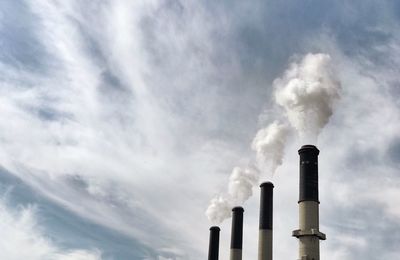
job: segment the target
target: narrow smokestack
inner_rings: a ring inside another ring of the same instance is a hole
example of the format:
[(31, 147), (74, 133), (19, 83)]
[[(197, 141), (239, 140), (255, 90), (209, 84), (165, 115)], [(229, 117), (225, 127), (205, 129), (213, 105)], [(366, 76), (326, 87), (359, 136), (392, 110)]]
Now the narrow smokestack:
[(259, 231), (259, 239), (258, 260), (272, 260), (273, 236), (273, 191), (274, 185), (270, 182), (265, 182), (260, 185), (261, 190), (260, 201), (260, 208)]
[(219, 254), (219, 244), (220, 228), (216, 226), (214, 226), (210, 228), (209, 250), (208, 259), (209, 260), (218, 260)]
[(236, 207), (232, 209), (232, 224), (231, 239), (230, 260), (241, 260), (242, 258), (242, 254), (243, 232), (243, 215), (244, 209), (241, 207)]
[(294, 231), (293, 232), (293, 236), (299, 238), (299, 259), (320, 260), (319, 240), (326, 240), (326, 235), (319, 231), (319, 208), (318, 185), (318, 159), (319, 151), (314, 145), (303, 145), (299, 151), (300, 159), (299, 206), (299, 229)]

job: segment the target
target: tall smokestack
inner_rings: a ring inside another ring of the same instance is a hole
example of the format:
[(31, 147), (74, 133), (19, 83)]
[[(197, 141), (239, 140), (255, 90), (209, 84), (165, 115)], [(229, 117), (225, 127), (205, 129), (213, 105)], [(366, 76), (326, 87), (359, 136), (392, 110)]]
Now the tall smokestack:
[(216, 226), (214, 226), (210, 228), (209, 251), (208, 258), (208, 260), (218, 260), (219, 254), (219, 238), (220, 228)]
[(230, 260), (241, 260), (242, 258), (242, 254), (243, 232), (243, 215), (244, 209), (241, 207), (234, 207), (232, 210), (232, 224), (231, 239)]
[(261, 190), (260, 201), (260, 212), (259, 227), (259, 231), (258, 260), (272, 260), (273, 236), (273, 191), (274, 185), (270, 182), (265, 182), (260, 185)]
[(314, 145), (304, 145), (298, 152), (300, 156), (300, 165), (299, 200), (299, 229), (294, 231), (293, 232), (293, 236), (299, 239), (299, 260), (320, 260), (319, 240), (326, 240), (326, 235), (319, 231), (319, 208), (318, 185), (318, 159), (319, 151)]

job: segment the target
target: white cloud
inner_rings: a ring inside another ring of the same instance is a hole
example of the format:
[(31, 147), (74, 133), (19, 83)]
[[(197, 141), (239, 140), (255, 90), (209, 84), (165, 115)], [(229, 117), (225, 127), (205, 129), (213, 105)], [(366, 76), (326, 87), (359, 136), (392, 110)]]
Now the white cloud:
[(37, 224), (36, 208), (33, 206), (24, 207), (17, 210), (10, 208), (2, 198), (0, 201), (0, 224), (3, 238), (0, 242), (0, 258), (10, 260), (30, 259), (35, 260), (97, 260), (101, 259), (101, 253), (97, 250), (85, 250), (81, 249), (75, 250), (66, 250), (59, 247), (52, 242), (44, 233), (41, 226)]
[[(191, 115), (198, 112), (188, 111), (188, 118), (181, 118), (163, 94), (174, 96), (172, 92), (164, 91), (160, 82), (168, 78), (148, 74), (163, 68), (148, 68), (150, 62), (143, 42), (144, 32), (142, 26), (145, 18), (158, 12), (165, 12), (163, 19), (169, 22), (169, 12), (162, 9), (164, 3), (144, 1), (140, 2), (114, 1), (84, 6), (79, 1), (35, 1), (27, 3), (36, 17), (35, 33), (48, 52), (51, 65), (44, 74), (27, 71), (24, 78), (18, 77), (18, 70), (5, 64), (0, 108), (3, 116), (0, 125), (3, 149), (0, 153), (1, 164), (36, 189), (54, 201), (85, 218), (119, 231), (157, 249), (179, 241), (183, 248), (194, 248), (188, 239), (177, 239), (176, 233), (204, 242), (196, 235), (197, 231), (187, 232), (193, 212), (203, 216), (202, 200), (209, 200), (203, 195), (193, 204), (195, 194), (209, 194), (208, 190), (197, 184), (209, 182), (204, 176), (211, 176), (216, 171), (224, 172), (225, 162), (239, 156), (222, 140), (206, 138), (201, 131), (192, 133), (190, 123), (199, 124)], [(207, 38), (198, 40), (205, 46), (197, 46), (189, 36), (170, 43), (171, 55), (182, 46), (197, 48), (208, 52)], [(158, 31), (167, 26), (170, 34), (164, 35), (174, 40), (178, 17), (170, 24), (156, 24)], [(115, 76), (122, 85), (120, 89), (103, 78), (106, 72)], [(202, 53), (191, 57), (181, 56), (182, 60), (195, 63)], [(182, 29), (185, 34), (200, 24), (196, 22)], [(201, 99), (198, 103), (199, 114), (206, 108)], [(82, 185), (76, 187), (72, 184), (77, 175)], [(178, 81), (181, 87), (191, 82), (184, 78)], [(159, 232), (165, 235), (154, 237), (152, 232)], [(208, 73), (208, 65), (204, 67), (202, 74)], [(96, 58), (92, 52), (96, 47), (98, 52)], [(172, 200), (177, 209), (170, 209)], [(181, 218), (181, 223), (176, 223), (175, 218)], [(200, 160), (196, 165), (191, 162), (196, 159)], [(208, 225), (205, 218), (201, 225)], [(208, 58), (204, 58), (205, 63), (209, 62)], [(192, 90), (186, 87), (189, 94)]]
[[(240, 164), (251, 152), (248, 146), (257, 129), (257, 116), (268, 102), (273, 78), (253, 77), (248, 58), (260, 61), (259, 53), (269, 47), (249, 45), (248, 50), (240, 44), (258, 43), (261, 39), (250, 37), (262, 32), (247, 30), (236, 32), (234, 26), (246, 28), (254, 24), (240, 24), (240, 17), (229, 9), (215, 9), (216, 15), (196, 1), (119, 1), (86, 2), (78, 1), (26, 1), (35, 16), (34, 31), (46, 51), (49, 66), (38, 72), (15, 67), (1, 60), (0, 114), (0, 163), (49, 198), (82, 217), (132, 236), (161, 251), (165, 248), (175, 248), (163, 258), (173, 258), (178, 254), (199, 260), (206, 255), (209, 224), (203, 214), (209, 200), (215, 193), (223, 189), (233, 166)], [(398, 114), (399, 104), (392, 94), (398, 83), (399, 48), (395, 40), (375, 46), (374, 50), (388, 59), (388, 63), (375, 65), (373, 57), (346, 54), (332, 36), (321, 39), (317, 36), (307, 40), (313, 43), (301, 47), (329, 53), (343, 83), (342, 99), (320, 138), (321, 223), (341, 233), (340, 221), (364, 227), (366, 216), (353, 221), (356, 205), (366, 203), (384, 209), (382, 214), (397, 219), (399, 215), (395, 196), (398, 180), (394, 166), (388, 164), (387, 149), (398, 136), (399, 122)], [(295, 140), (290, 140), (283, 163), (275, 177), (275, 258), (290, 259), (296, 257), (297, 241), (289, 234), (297, 225), (297, 149), (301, 144)], [(36, 228), (33, 209), (29, 208), (17, 213), (4, 213), (3, 218), (24, 231), (9, 231), (11, 238), (38, 255), (60, 254), (67, 259), (97, 257), (99, 253), (74, 250), (68, 253), (56, 247)], [(256, 258), (258, 202), (256, 196), (245, 204), (245, 258)], [(337, 241), (339, 250), (328, 246), (324, 254), (332, 259), (353, 259), (354, 247), (362, 248), (363, 242), (348, 235), (348, 239)], [(230, 223), (224, 222), (221, 234), (221, 258), (226, 258), (229, 251), (229, 237)], [(264, 21), (245, 12), (253, 9), (247, 3), (236, 7), (243, 19), (253, 19), (264, 31)], [(277, 62), (283, 66), (276, 77), (282, 73), (288, 62), (271, 58), (274, 70), (278, 70)], [(270, 52), (287, 52), (281, 45), (273, 41), (275, 37), (266, 37), (278, 47)], [(333, 233), (326, 230), (329, 245)], [(357, 237), (365, 235), (361, 230), (355, 230)], [(39, 232), (37, 240), (28, 235)], [(385, 235), (374, 230), (376, 237)], [(377, 251), (384, 251), (384, 244)], [(387, 203), (389, 197), (394, 203)]]

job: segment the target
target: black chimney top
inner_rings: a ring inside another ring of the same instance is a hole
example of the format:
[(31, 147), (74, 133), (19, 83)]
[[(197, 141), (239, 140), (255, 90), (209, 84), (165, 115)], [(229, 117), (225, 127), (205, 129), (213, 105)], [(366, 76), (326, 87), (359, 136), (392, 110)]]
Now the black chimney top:
[(318, 191), (318, 159), (319, 151), (316, 146), (312, 145), (303, 145), (298, 152), (300, 156), (300, 183), (299, 181), (300, 187), (299, 202), (304, 201), (312, 201), (319, 202)]
[(231, 245), (231, 249), (242, 249), (243, 237), (243, 215), (244, 209), (241, 207), (234, 207), (232, 210), (232, 222)]
[(220, 228), (216, 226), (212, 226), (210, 229), (209, 249), (208, 260), (218, 260), (219, 254), (219, 238)]
[(265, 182), (260, 185), (261, 190), (260, 199), (260, 212), (259, 225), (259, 229), (268, 229), (272, 230), (273, 224), (273, 191), (274, 185), (270, 182)]

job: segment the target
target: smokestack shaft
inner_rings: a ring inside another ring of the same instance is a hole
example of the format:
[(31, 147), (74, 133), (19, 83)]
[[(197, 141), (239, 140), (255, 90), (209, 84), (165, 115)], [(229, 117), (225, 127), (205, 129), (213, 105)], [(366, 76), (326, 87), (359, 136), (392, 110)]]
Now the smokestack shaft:
[(273, 231), (272, 233), (273, 225), (273, 185), (271, 182), (267, 182), (260, 185), (261, 190), (260, 203), (260, 209), (259, 232), (259, 239), (258, 260), (272, 260), (273, 238)]
[(319, 151), (314, 145), (303, 145), (299, 151), (300, 159), (300, 168), (299, 213), (299, 229), (294, 231), (293, 230), (293, 235), (299, 239), (299, 259), (320, 260), (319, 240), (326, 240), (326, 235), (319, 231), (319, 208), (318, 185), (318, 159)]
[(210, 228), (209, 250), (208, 259), (209, 260), (218, 260), (219, 254), (219, 244), (220, 228), (216, 226), (214, 226)]
[(231, 239), (230, 260), (241, 260), (242, 258), (242, 254), (243, 232), (243, 213), (244, 211), (242, 207), (236, 207), (232, 209), (232, 224)]

